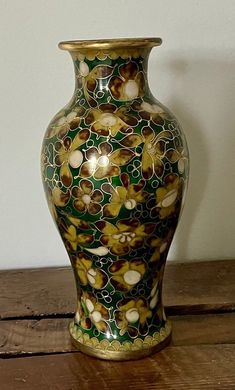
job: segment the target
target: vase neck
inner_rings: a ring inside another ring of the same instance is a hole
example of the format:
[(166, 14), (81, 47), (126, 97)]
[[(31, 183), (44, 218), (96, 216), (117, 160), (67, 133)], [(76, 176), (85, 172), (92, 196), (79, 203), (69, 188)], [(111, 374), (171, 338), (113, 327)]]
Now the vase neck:
[(89, 105), (94, 107), (98, 102), (102, 103), (113, 99), (120, 102), (127, 102), (150, 94), (147, 78), (147, 71), (148, 59), (151, 48), (128, 48), (112, 49), (103, 51), (87, 50), (74, 51), (70, 52), (74, 64), (76, 85), (75, 88), (75, 94), (82, 95)]

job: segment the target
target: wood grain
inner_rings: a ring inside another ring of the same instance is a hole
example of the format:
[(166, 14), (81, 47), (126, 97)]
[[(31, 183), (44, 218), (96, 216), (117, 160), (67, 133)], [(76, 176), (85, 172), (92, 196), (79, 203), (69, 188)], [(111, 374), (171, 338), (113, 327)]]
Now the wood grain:
[(60, 314), (66, 315), (70, 314), (74, 311), (76, 304), (76, 295), (74, 278), (71, 268), (46, 268), (26, 270), (6, 271), (0, 272), (0, 318), (25, 317), (47, 316), (48, 315), (54, 316)]
[[(75, 347), (72, 346), (68, 330), (68, 324), (72, 320), (65, 318), (53, 319), (29, 320), (9, 320), (0, 322), (0, 356), (5, 357), (22, 356), (34, 354), (43, 354), (68, 352), (75, 351)], [(228, 314), (187, 316), (171, 317), (173, 327), (172, 346), (187, 345), (212, 344), (230, 344), (235, 343), (235, 312)]]
[(103, 361), (88, 357), (78, 353), (62, 354), (13, 359), (0, 359), (1, 385), (1, 390), (74, 390), (92, 390), (96, 389), (117, 390), (123, 389), (148, 390), (173, 390), (177, 389), (184, 390), (201, 390), (205, 389), (215, 390), (234, 389), (235, 377), (234, 363), (235, 359), (235, 345), (199, 345), (201, 346), (169, 347), (150, 358), (146, 358), (142, 360), (133, 362), (113, 362)]
[[(71, 268), (50, 268), (44, 269), (9, 271), (4, 271), (0, 272), (0, 319), (13, 318), (57, 316), (72, 315), (76, 305), (76, 296), (74, 279)], [(219, 261), (198, 263), (178, 263), (176, 264), (168, 263), (166, 270), (164, 284), (164, 300), (168, 314), (209, 313), (221, 311), (230, 311), (235, 310), (235, 260), (228, 261)]]
[(212, 344), (231, 344), (235, 343), (235, 313), (227, 313), (225, 314), (206, 314), (208, 315), (182, 316), (172, 317), (173, 333), (172, 340), (174, 346), (187, 345)]
[(212, 261), (189, 263), (181, 263), (170, 265), (166, 268), (164, 283), (164, 302), (168, 309), (168, 314), (175, 314), (208, 313), (222, 311), (231, 311), (235, 310), (235, 260)]
[(52, 319), (30, 320), (9, 320), (0, 322), (0, 356), (28, 355), (30, 354), (55, 353), (75, 351), (76, 349), (71, 345), (68, 326), (71, 319), (65, 318), (56, 318)]

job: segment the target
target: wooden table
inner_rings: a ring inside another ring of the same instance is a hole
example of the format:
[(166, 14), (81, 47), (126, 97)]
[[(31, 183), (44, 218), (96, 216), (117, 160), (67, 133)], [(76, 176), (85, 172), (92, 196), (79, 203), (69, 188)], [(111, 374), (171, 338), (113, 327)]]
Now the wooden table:
[(168, 314), (171, 318), (173, 325), (173, 337), (171, 345), (162, 351), (148, 358), (133, 362), (108, 362), (85, 356), (72, 348), (67, 328), (76, 306), (75, 289), (72, 271), (68, 268), (55, 268), (28, 270), (4, 271), (0, 272), (0, 390), (31, 390), (124, 389), (140, 390), (163, 389), (194, 389), (235, 389), (235, 261), (225, 261), (205, 262), (181, 264), (168, 264), (165, 275), (164, 300)]

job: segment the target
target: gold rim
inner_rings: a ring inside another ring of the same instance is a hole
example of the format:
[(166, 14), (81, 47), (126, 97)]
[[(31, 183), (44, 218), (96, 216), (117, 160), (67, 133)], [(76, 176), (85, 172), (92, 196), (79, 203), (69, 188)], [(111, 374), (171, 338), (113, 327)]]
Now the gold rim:
[(100, 350), (83, 344), (76, 340), (71, 336), (72, 343), (79, 351), (88, 355), (94, 357), (106, 360), (113, 360), (117, 361), (130, 360), (137, 360), (148, 356), (160, 351), (164, 348), (170, 343), (171, 339), (171, 332), (163, 341), (156, 345), (151, 347), (140, 350), (134, 351), (116, 351)]
[(151, 37), (147, 38), (129, 38), (109, 39), (87, 40), (81, 40), (63, 41), (58, 44), (59, 48), (63, 50), (75, 51), (79, 49), (100, 49), (100, 50), (113, 48), (114, 49), (127, 47), (130, 48), (142, 48), (158, 46), (162, 44), (162, 39), (158, 37)]

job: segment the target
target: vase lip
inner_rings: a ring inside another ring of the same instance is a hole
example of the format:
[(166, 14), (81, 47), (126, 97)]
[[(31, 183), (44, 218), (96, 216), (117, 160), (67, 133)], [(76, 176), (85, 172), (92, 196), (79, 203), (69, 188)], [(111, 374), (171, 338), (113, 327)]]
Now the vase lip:
[(63, 50), (74, 51), (81, 49), (96, 49), (103, 50), (108, 49), (135, 48), (147, 48), (147, 47), (151, 48), (155, 46), (160, 46), (162, 42), (162, 39), (158, 37), (139, 37), (137, 38), (115, 38), (107, 39), (85, 40), (77, 40), (63, 41), (58, 44), (58, 47)]

